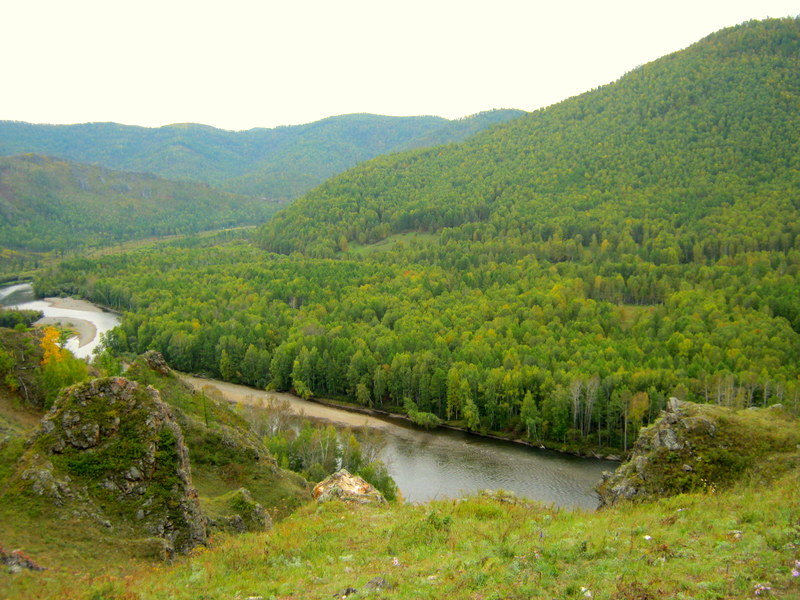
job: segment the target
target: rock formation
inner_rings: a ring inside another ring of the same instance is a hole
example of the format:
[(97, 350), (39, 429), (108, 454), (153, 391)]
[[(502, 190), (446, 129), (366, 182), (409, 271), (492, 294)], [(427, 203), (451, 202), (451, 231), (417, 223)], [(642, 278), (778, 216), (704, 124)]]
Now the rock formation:
[(168, 376), (171, 374), (171, 370), (160, 352), (153, 350), (149, 350), (142, 355), (141, 358), (149, 368), (164, 376)]
[(351, 474), (345, 469), (341, 469), (316, 485), (311, 494), (319, 503), (335, 499), (359, 504), (380, 503), (385, 503), (386, 501), (382, 494), (373, 486), (360, 477)]
[(255, 501), (250, 491), (244, 487), (214, 499), (209, 505), (209, 526), (237, 533), (248, 531), (264, 531), (272, 527), (272, 520), (269, 514), (261, 504)]
[(779, 469), (783, 459), (793, 461), (799, 434), (787, 435), (774, 425), (784, 422), (792, 432), (795, 420), (779, 406), (738, 410), (712, 405), (702, 405), (670, 398), (662, 415), (651, 425), (641, 430), (628, 461), (624, 463), (613, 473), (606, 473), (598, 489), (602, 504), (609, 505), (622, 500), (642, 499), (704, 489), (712, 489), (732, 482), (742, 473), (768, 457), (772, 469)]
[(191, 479), (188, 455), (181, 429), (157, 390), (120, 377), (93, 380), (73, 386), (62, 393), (31, 439), (21, 479), (27, 482), (32, 492), (47, 499), (57, 506), (69, 505), (77, 514), (90, 517), (107, 528), (121, 527), (133, 530), (137, 537), (156, 537), (164, 540), (166, 555), (186, 551), (206, 541), (206, 526)]

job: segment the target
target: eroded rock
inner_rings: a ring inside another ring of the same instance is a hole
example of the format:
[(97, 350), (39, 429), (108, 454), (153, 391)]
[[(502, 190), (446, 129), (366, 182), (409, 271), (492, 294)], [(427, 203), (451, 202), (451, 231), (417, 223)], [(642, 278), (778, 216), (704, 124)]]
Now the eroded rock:
[(212, 512), (209, 518), (209, 525), (234, 532), (257, 531), (263, 531), (272, 527), (272, 520), (269, 514), (262, 505), (254, 500), (250, 491), (244, 488), (239, 489), (215, 499), (209, 508)]
[(382, 494), (373, 486), (360, 477), (352, 474), (345, 469), (341, 469), (316, 485), (312, 491), (312, 495), (319, 503), (335, 499), (361, 504), (378, 503), (385, 503), (386, 501)]
[(142, 355), (142, 359), (144, 360), (148, 367), (160, 374), (166, 376), (171, 374), (171, 370), (160, 352), (153, 350), (149, 350)]
[(605, 475), (598, 489), (602, 505), (614, 504), (620, 500), (643, 499), (715, 487), (733, 481), (739, 474), (752, 467), (758, 460), (771, 453), (787, 453), (792, 451), (793, 436), (785, 436), (764, 428), (763, 423), (774, 423), (773, 408), (740, 410), (710, 405), (702, 405), (670, 397), (665, 410), (653, 424), (641, 430), (628, 461), (624, 463), (612, 474)]
[[(32, 492), (48, 498), (59, 507), (73, 500), (79, 512), (90, 510), (92, 519), (108, 528), (112, 527), (111, 519), (123, 518), (140, 530), (143, 537), (157, 537), (165, 541), (168, 554), (187, 551), (206, 541), (206, 526), (191, 479), (188, 453), (181, 430), (168, 405), (163, 402), (157, 390), (120, 377), (111, 377), (82, 383), (65, 390), (45, 417), (31, 440), (31, 465), (22, 474), (22, 480), (30, 482)], [(99, 513), (94, 506), (118, 506), (113, 518)]]
[(19, 550), (7, 551), (0, 546), (0, 564), (4, 565), (8, 573), (17, 573), (24, 570), (41, 571), (46, 569), (38, 564)]

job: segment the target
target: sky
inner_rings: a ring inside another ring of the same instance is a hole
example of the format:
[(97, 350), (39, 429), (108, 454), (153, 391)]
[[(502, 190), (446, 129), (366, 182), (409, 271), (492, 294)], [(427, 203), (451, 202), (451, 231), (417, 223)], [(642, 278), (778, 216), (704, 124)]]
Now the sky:
[(362, 112), (392, 115), (438, 115), (453, 119), (493, 108), (537, 109), (615, 80), (634, 67), (684, 47), (721, 28), (748, 20), (800, 15), (800, 0), (635, 0), (486, 1), (414, 0), (281, 0), (192, 0), (40, 0), (4, 3), (0, 13), (4, 24), (0, 50), (5, 58), (0, 79), (0, 119), (44, 123), (73, 123), (107, 121), (154, 127), (174, 123), (195, 122), (233, 130), (304, 123), (333, 115)]

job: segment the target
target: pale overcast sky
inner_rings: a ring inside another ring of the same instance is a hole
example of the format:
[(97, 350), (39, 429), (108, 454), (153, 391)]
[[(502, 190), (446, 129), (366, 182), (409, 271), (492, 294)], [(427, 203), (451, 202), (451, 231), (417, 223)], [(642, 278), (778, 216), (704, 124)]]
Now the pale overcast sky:
[(454, 118), (493, 108), (509, 107), (533, 110), (616, 79), (635, 66), (684, 47), (718, 29), (752, 19), (798, 15), (800, 0), (672, 0), (668, 2), (647, 0), (456, 1), (444, 0), (363, 1), (345, 0), (230, 0), (207, 2), (200, 0), (34, 0), (3, 3), (0, 51), (5, 58), (0, 81), (0, 119), (55, 123), (109, 121), (148, 126), (195, 121), (232, 130), (308, 122), (332, 115), (359, 112), (399, 115), (433, 114)]

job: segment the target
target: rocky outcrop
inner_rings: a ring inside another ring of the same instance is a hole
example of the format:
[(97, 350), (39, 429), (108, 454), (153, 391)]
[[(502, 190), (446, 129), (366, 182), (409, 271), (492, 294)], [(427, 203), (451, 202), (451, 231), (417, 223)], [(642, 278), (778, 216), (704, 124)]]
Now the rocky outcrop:
[(160, 351), (150, 350), (143, 354), (141, 358), (149, 368), (164, 376), (168, 376), (171, 374), (171, 370)]
[(385, 503), (386, 501), (382, 494), (373, 486), (360, 477), (350, 473), (345, 469), (341, 469), (316, 485), (312, 491), (312, 496), (319, 502), (324, 502), (335, 499), (358, 504)]
[(62, 393), (31, 439), (21, 479), (29, 484), (31, 493), (47, 499), (57, 506), (69, 506), (74, 513), (89, 516), (109, 528), (120, 526), (134, 531), (137, 537), (156, 537), (164, 540), (167, 554), (185, 552), (206, 541), (206, 526), (191, 479), (188, 453), (181, 429), (157, 390), (120, 377), (93, 380), (71, 387)]
[(665, 410), (653, 424), (641, 430), (628, 461), (624, 463), (613, 473), (606, 473), (598, 489), (602, 505), (611, 505), (624, 500), (643, 499), (717, 487), (734, 481), (741, 473), (755, 465), (759, 459), (769, 456), (773, 467), (781, 462), (773, 457), (786, 456), (796, 450), (796, 435), (788, 437), (769, 425), (775, 423), (795, 420), (779, 407), (760, 409), (735, 410), (718, 406), (702, 405), (670, 398)]

